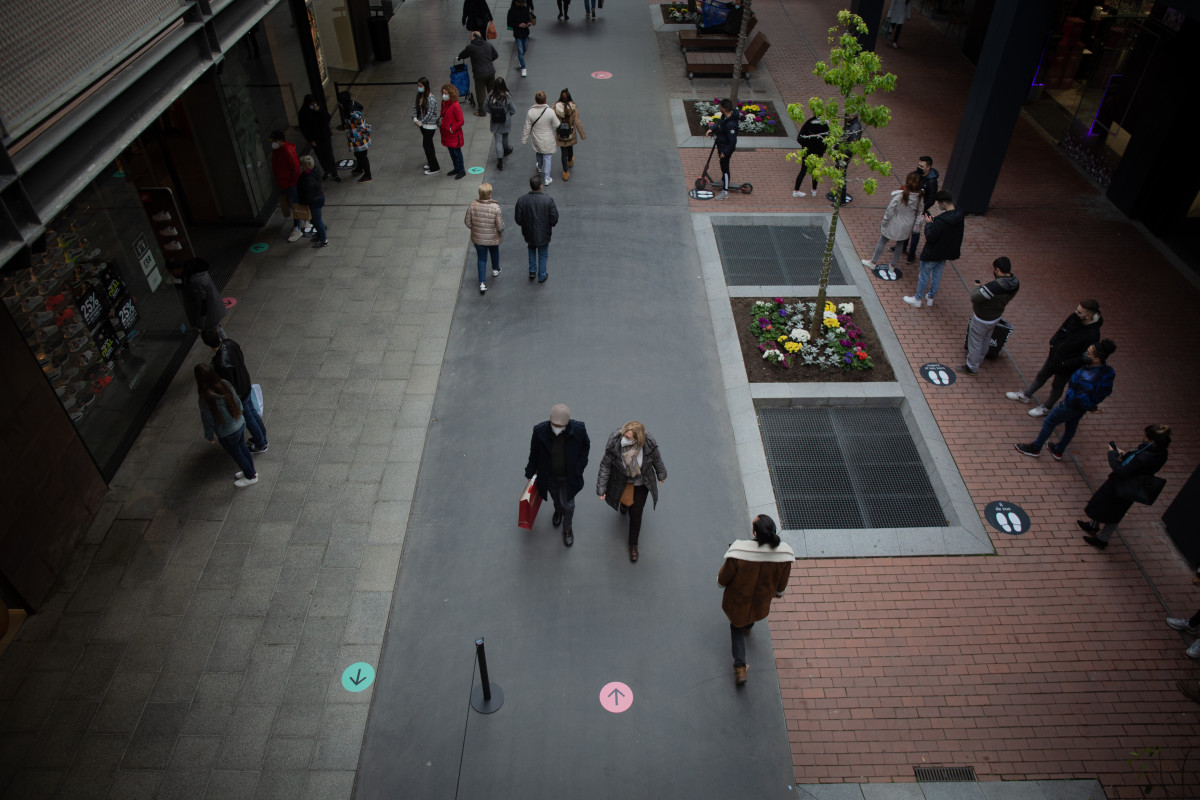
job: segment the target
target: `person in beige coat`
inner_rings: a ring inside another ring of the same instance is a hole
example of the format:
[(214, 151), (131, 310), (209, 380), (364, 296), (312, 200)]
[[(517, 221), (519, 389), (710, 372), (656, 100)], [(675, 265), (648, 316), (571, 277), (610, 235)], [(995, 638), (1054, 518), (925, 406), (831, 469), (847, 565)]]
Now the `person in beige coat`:
[(477, 264), (480, 294), (486, 293), (486, 268), (489, 252), (492, 260), (492, 277), (498, 277), (501, 272), (499, 261), (499, 246), (502, 242), (504, 224), (501, 207), (492, 197), (493, 188), (491, 184), (484, 182), (478, 189), (479, 199), (470, 203), (465, 215), (464, 222), (471, 232), (471, 240), (477, 250)]
[(544, 187), (553, 183), (550, 175), (553, 155), (556, 151), (556, 130), (561, 121), (552, 108), (546, 104), (547, 98), (545, 92), (538, 91), (535, 96), (535, 104), (528, 110), (522, 133), (522, 144), (528, 143), (532, 134), (533, 144), (538, 171), (542, 174)]
[[(580, 139), (586, 140), (586, 133), (581, 125), (577, 107), (572, 98), (568, 89), (563, 89), (558, 100), (554, 106), (554, 112), (561, 121), (556, 132), (557, 144), (562, 152), (562, 179), (566, 181), (570, 180), (570, 170), (574, 165), (573, 148)], [(563, 124), (569, 127), (564, 137)]]
[(789, 545), (781, 543), (774, 520), (766, 515), (759, 515), (753, 520), (751, 540), (737, 540), (729, 546), (718, 576), (718, 584), (725, 589), (721, 606), (730, 622), (735, 681), (738, 686), (745, 684), (748, 668), (745, 658), (745, 638), (755, 622), (765, 618), (769, 612), (772, 599), (783, 597), (795, 556)]

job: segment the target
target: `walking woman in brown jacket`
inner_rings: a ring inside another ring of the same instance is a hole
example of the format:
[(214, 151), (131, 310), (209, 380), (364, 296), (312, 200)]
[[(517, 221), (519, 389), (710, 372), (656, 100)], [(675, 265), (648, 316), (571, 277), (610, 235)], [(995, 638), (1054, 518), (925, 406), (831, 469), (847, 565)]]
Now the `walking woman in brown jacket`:
[(581, 126), (577, 107), (570, 94), (569, 89), (562, 89), (559, 100), (554, 104), (553, 108), (560, 121), (555, 133), (558, 146), (561, 150), (562, 166), (562, 179), (567, 182), (570, 178), (570, 171), (574, 163), (574, 147), (580, 139), (586, 139), (586, 133)]
[(647, 432), (641, 422), (630, 421), (611, 434), (606, 444), (598, 472), (597, 495), (622, 515), (629, 514), (628, 546), (631, 563), (639, 560), (638, 546), (643, 512), (647, 496), (652, 496), (655, 507), (658, 499), (658, 486), (665, 482), (667, 472), (656, 442)]
[(480, 294), (484, 294), (487, 290), (485, 274), (489, 252), (492, 260), (492, 276), (497, 277), (501, 271), (499, 263), (499, 247), (504, 229), (504, 223), (500, 206), (492, 197), (493, 186), (485, 181), (478, 189), (479, 199), (471, 203), (466, 212), (464, 222), (471, 232), (471, 240), (477, 251), (477, 264)]
[(767, 617), (772, 599), (782, 597), (787, 586), (795, 556), (791, 548), (780, 540), (774, 520), (766, 515), (759, 515), (753, 520), (751, 540), (737, 540), (729, 546), (718, 576), (718, 583), (724, 590), (722, 608), (730, 622), (735, 683), (740, 686), (746, 682), (748, 666), (745, 660), (745, 637), (756, 622)]

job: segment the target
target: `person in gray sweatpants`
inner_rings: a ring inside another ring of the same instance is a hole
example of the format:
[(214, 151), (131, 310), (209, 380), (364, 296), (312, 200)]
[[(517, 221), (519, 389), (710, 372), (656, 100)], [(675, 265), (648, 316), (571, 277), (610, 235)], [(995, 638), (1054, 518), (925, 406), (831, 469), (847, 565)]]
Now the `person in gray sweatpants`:
[(974, 311), (968, 327), (968, 352), (965, 364), (954, 368), (956, 372), (969, 375), (976, 375), (987, 351), (993, 330), (1001, 318), (1008, 303), (1016, 296), (1020, 285), (1019, 281), (1012, 273), (1011, 261), (1006, 257), (1002, 256), (993, 261), (993, 280), (983, 285), (976, 279), (975, 286), (969, 291)]

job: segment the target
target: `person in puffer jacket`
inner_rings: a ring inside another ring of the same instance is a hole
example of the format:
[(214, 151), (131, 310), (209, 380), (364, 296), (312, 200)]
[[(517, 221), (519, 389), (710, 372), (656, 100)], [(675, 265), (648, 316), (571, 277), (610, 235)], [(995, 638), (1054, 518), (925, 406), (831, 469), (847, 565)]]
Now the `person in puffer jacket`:
[(1116, 349), (1115, 343), (1108, 339), (1102, 339), (1087, 350), (1088, 365), (1080, 368), (1070, 377), (1064, 398), (1045, 418), (1038, 436), (1032, 443), (1014, 445), (1018, 452), (1031, 457), (1038, 457), (1043, 445), (1058, 426), (1063, 425), (1064, 429), (1058, 443), (1049, 445), (1052, 456), (1057, 460), (1061, 460), (1084, 414), (1097, 411), (1101, 402), (1112, 393), (1116, 372), (1106, 363), (1108, 358)]
[(353, 111), (349, 118), (349, 126), (347, 130), (347, 137), (350, 149), (354, 154), (357, 162), (352, 174), (361, 175), (359, 183), (371, 182), (372, 178), (371, 168), (368, 153), (371, 142), (372, 126), (366, 122), (362, 111)]

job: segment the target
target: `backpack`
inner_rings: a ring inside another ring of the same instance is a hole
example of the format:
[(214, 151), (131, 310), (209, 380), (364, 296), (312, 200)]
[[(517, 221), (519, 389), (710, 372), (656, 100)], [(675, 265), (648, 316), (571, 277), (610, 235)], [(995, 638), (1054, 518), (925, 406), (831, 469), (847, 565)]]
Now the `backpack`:
[(556, 137), (561, 140), (565, 140), (570, 139), (574, 131), (573, 127), (569, 121), (570, 114), (573, 108), (573, 104), (564, 104), (564, 117), (560, 123), (556, 128)]
[(506, 103), (498, 102), (496, 98), (489, 98), (489, 105), (490, 121), (495, 124), (502, 124), (506, 121), (507, 115)]

